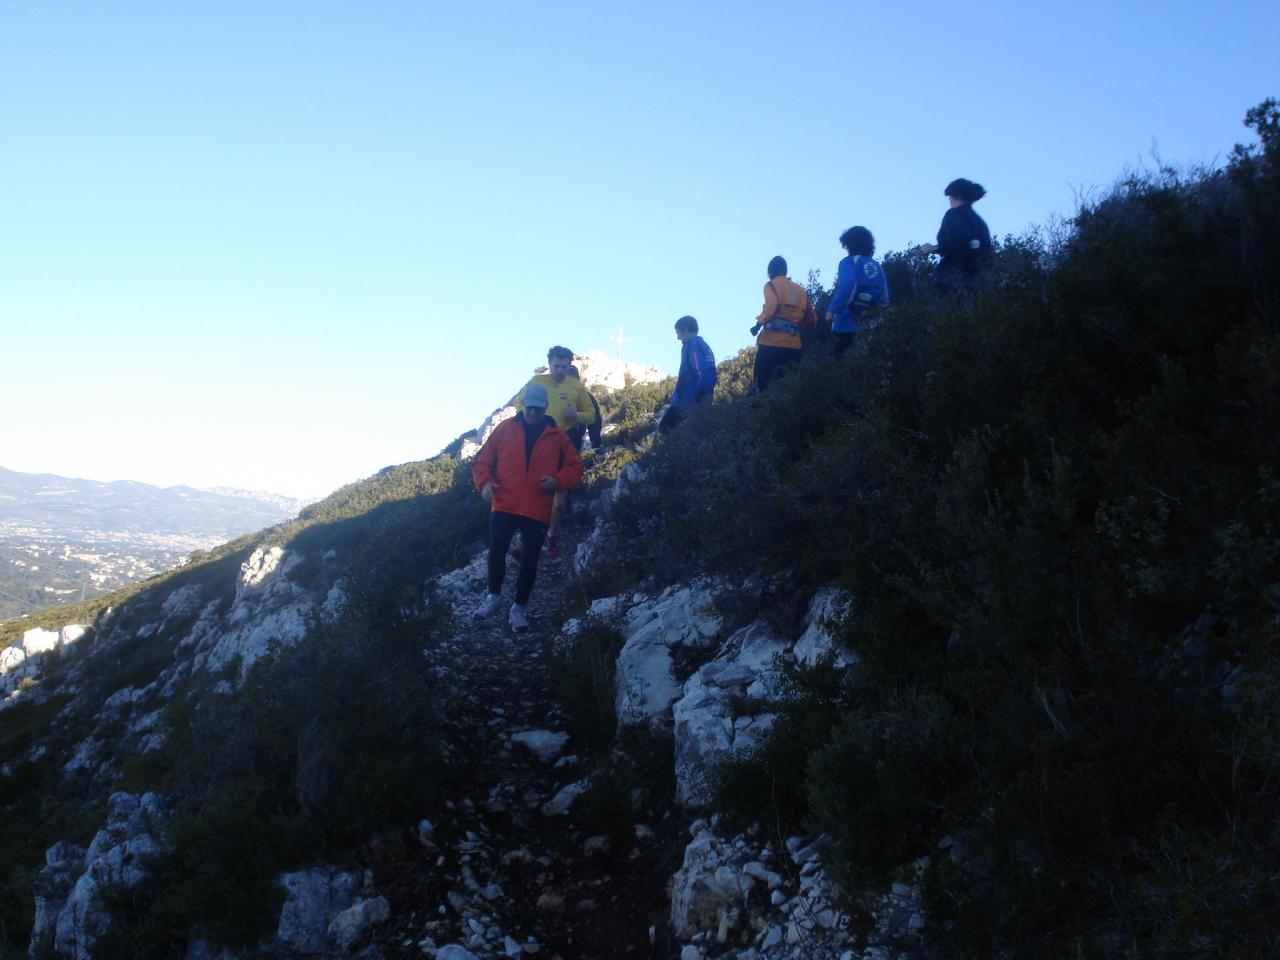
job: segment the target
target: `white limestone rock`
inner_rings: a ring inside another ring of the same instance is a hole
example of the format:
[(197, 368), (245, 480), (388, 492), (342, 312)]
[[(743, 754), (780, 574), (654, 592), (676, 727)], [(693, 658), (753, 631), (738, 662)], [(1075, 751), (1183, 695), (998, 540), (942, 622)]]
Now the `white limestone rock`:
[(193, 670), (217, 671), (237, 658), (240, 666), (239, 681), (243, 680), (252, 664), (269, 652), (273, 644), (292, 645), (306, 637), (310, 621), (317, 611), (316, 598), (288, 579), (287, 574), (302, 561), (298, 554), (286, 555), (282, 547), (258, 548), (242, 567), (235, 598), (225, 617), (219, 615), (220, 604), (212, 602), (205, 607), (191, 632), (179, 645), (183, 648), (194, 646), (198, 653), (193, 662)]
[(335, 623), (341, 616), (348, 604), (348, 600), (343, 581), (339, 580), (333, 584), (320, 608), (320, 616), (327, 623)]
[(673, 704), (675, 749), (676, 797), (685, 806), (701, 806), (710, 802), (712, 790), (711, 777), (716, 765), (732, 756), (745, 754), (756, 748), (773, 724), (772, 714), (740, 715), (740, 709), (756, 689), (766, 692), (772, 687), (761, 678), (773, 675), (775, 658), (787, 652), (790, 644), (774, 635), (766, 623), (757, 622), (733, 634), (722, 646), (716, 658), (703, 666), (684, 684), (682, 697)]
[(584, 793), (590, 787), (590, 779), (585, 779), (568, 784), (560, 789), (551, 800), (543, 804), (540, 809), (545, 816), (555, 816), (567, 814), (575, 800)]
[(163, 799), (154, 794), (134, 795), (116, 792), (109, 798), (107, 823), (94, 838), (84, 858), (85, 867), (58, 913), (54, 928), (54, 952), (59, 956), (83, 960), (93, 960), (96, 940), (109, 929), (110, 917), (102, 906), (102, 891), (109, 888), (134, 889), (147, 878), (142, 862), (163, 850), (164, 828), (167, 812)]
[(544, 764), (553, 762), (562, 752), (569, 738), (567, 733), (544, 730), (531, 730), (516, 733), (512, 735), (511, 740), (529, 750)]
[(796, 661), (811, 666), (827, 655), (834, 655), (835, 663), (841, 667), (854, 666), (857, 661), (856, 655), (837, 644), (830, 631), (831, 622), (841, 620), (851, 615), (853, 610), (853, 601), (845, 592), (835, 588), (828, 587), (821, 590), (813, 597), (805, 620), (806, 630), (796, 643), (793, 652)]
[(365, 935), (372, 926), (385, 922), (390, 916), (390, 907), (385, 897), (379, 896), (369, 900), (357, 899), (354, 904), (336, 915), (328, 927), (328, 934), (336, 944), (339, 950), (344, 952)]
[(194, 614), (200, 607), (204, 595), (203, 586), (198, 583), (191, 583), (175, 590), (167, 596), (161, 606), (161, 612), (166, 619), (186, 617)]
[(15, 645), (6, 648), (0, 652), (0, 676), (4, 676), (9, 674), (25, 663), (27, 656), (26, 652), (21, 645)]
[(237, 600), (245, 592), (263, 588), (277, 571), (281, 569), (281, 563), (286, 553), (283, 547), (277, 545), (268, 548), (260, 547), (254, 550), (247, 561), (240, 566), (241, 574), (237, 587)]
[(25, 632), (20, 643), (22, 648), (28, 657), (46, 653), (57, 648), (59, 644), (60, 636), (59, 631), (52, 631), (39, 628), (35, 628)]
[(350, 873), (329, 868), (316, 868), (288, 873), (281, 876), (279, 882), (286, 892), (286, 901), (282, 908), (276, 936), (278, 944), (301, 954), (316, 954), (324, 952), (329, 926), (337, 916), (352, 905), (353, 894), (358, 885), (357, 878)]
[(487, 579), (487, 550), (478, 553), (463, 567), (439, 575), (430, 582), (427, 593), (437, 603), (442, 603), (450, 607), (456, 616), (468, 618), (482, 599)]
[(64, 647), (76, 643), (85, 636), (88, 628), (85, 625), (73, 624), (63, 626), (60, 632), (60, 646)]
[(743, 854), (708, 830), (703, 829), (686, 848), (682, 866), (674, 877), (671, 901), (670, 925), (679, 939), (690, 940), (701, 931), (719, 931), (733, 909), (743, 907), (757, 881), (740, 870)]
[(619, 390), (629, 385), (660, 382), (664, 377), (658, 367), (646, 367), (609, 356), (601, 350), (594, 349), (575, 356), (575, 363), (584, 384), (593, 391), (603, 388), (609, 390)]
[(464, 462), (474, 459), (485, 442), (499, 424), (515, 416), (517, 412), (515, 405), (509, 405), (494, 411), (477, 429), (473, 435), (463, 441), (458, 457), (460, 461)]
[(615, 684), (615, 707), (620, 727), (646, 723), (664, 730), (671, 723), (670, 708), (681, 692), (673, 671), (672, 649), (681, 646), (704, 650), (720, 633), (721, 621), (714, 609), (715, 587), (704, 581), (687, 586), (670, 588), (654, 599), (641, 600), (627, 611), (623, 627), (625, 642), (618, 659)]
[(52, 947), (58, 918), (78, 877), (83, 873), (85, 866), (85, 848), (61, 840), (46, 850), (46, 864), (40, 871), (36, 888), (34, 921), (28, 953), (32, 956), (37, 956)]

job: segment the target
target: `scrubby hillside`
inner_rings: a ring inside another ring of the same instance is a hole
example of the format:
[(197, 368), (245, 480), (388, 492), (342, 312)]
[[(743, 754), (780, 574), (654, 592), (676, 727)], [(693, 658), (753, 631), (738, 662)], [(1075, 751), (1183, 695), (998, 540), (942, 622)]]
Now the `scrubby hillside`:
[(798, 374), (757, 400), (717, 406), (649, 457), (649, 483), (620, 506), (615, 576), (787, 573), (765, 611), (784, 623), (819, 585), (841, 585), (852, 605), (838, 632), (859, 665), (848, 672), (793, 672), (793, 695), (762, 751), (726, 771), (718, 803), (744, 820), (816, 829), (830, 837), (825, 858), (853, 890), (887, 888), (902, 865), (930, 858), (920, 871), (927, 920), (920, 952), (936, 957), (1274, 956), (1280, 949), (1278, 675), (1280, 436), (1280, 116), (1271, 102), (1249, 115), (1262, 147), (1237, 151), (1224, 171), (1135, 173), (1078, 215), (1068, 236), (1006, 242), (990, 282), (966, 302), (940, 303), (926, 295), (912, 257), (888, 257), (894, 291), (910, 291), (846, 364), (815, 351)]
[(299, 520), (230, 545), (101, 610), (65, 610), (46, 624), (92, 623), (86, 636), (48, 634), (5, 661), (12, 694), (0, 714), (0, 906), (7, 951), (99, 957), (397, 956), (916, 957), (1270, 957), (1280, 952), (1280, 820), (1278, 455), (1280, 451), (1280, 112), (1271, 101), (1249, 115), (1261, 144), (1237, 150), (1222, 170), (1131, 174), (1056, 237), (1007, 238), (986, 283), (961, 302), (934, 299), (919, 251), (885, 257), (897, 303), (839, 360), (818, 337), (799, 366), (759, 398), (749, 393), (750, 353), (723, 364), (716, 402), (661, 440), (652, 425), (670, 384), (633, 386), (601, 400), (613, 428), (589, 462), (569, 559), (542, 567), (538, 631), (520, 644), (465, 620), (478, 595), (485, 512), (453, 456), (392, 468), (305, 510)]

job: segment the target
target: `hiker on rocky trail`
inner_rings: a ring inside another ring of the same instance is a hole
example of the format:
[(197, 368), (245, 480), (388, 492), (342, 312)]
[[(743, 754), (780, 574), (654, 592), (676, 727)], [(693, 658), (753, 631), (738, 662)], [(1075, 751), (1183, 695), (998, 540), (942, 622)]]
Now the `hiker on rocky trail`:
[(678, 319), (674, 325), (677, 338), (682, 343), (680, 366), (676, 384), (667, 410), (659, 424), (660, 433), (667, 434), (678, 425), (692, 407), (711, 397), (717, 380), (715, 356), (706, 341), (698, 335), (698, 322), (694, 317), (686, 315)]
[[(566, 434), (579, 452), (582, 445), (582, 432), (576, 432), (578, 427), (587, 427), (598, 419), (597, 406), (578, 376), (572, 374), (573, 351), (558, 345), (550, 348), (547, 355), (548, 373), (533, 377), (528, 383), (542, 385), (549, 399), (546, 414)], [(549, 529), (546, 539), (547, 558), (556, 559), (559, 555), (558, 528), (566, 512), (567, 493), (558, 492), (553, 503)], [(522, 409), (521, 399), (517, 397), (516, 404), (517, 410)], [(527, 548), (528, 544), (522, 536), (522, 544)]]
[(555, 494), (575, 487), (582, 479), (583, 463), (564, 431), (547, 416), (549, 401), (547, 390), (540, 382), (530, 382), (521, 393), (521, 414), (497, 425), (472, 462), (473, 483), (492, 508), (489, 527), (488, 596), (475, 612), (476, 620), (484, 620), (496, 613), (502, 603), (501, 592), (506, 573), (507, 550), (515, 533), (519, 532), (524, 548), (520, 560), (515, 597), (509, 613), (509, 623), (517, 634), (529, 630), (527, 607), (537, 573), (540, 552), (550, 519)]
[(993, 249), (989, 229), (984, 220), (972, 209), (972, 205), (986, 195), (985, 189), (979, 184), (960, 177), (949, 183), (943, 193), (949, 200), (950, 207), (944, 215), (937, 237), (937, 244), (924, 244), (921, 249), (926, 254), (938, 254), (941, 258), (933, 273), (934, 289), (941, 295), (955, 296), (973, 285), (983, 270), (990, 264)]
[(842, 233), (838, 241), (848, 254), (838, 264), (836, 284), (825, 318), (831, 324), (836, 356), (841, 355), (852, 343), (857, 332), (864, 328), (873, 311), (889, 305), (891, 293), (882, 266), (873, 259), (875, 245), (873, 235), (865, 226), (854, 226)]
[(812, 328), (817, 321), (806, 290), (786, 276), (788, 265), (782, 256), (774, 256), (767, 266), (768, 280), (764, 287), (764, 306), (750, 332), (758, 339), (754, 368), (754, 378), (757, 391), (763, 391), (771, 380), (787, 366), (800, 359), (802, 346), (801, 331)]

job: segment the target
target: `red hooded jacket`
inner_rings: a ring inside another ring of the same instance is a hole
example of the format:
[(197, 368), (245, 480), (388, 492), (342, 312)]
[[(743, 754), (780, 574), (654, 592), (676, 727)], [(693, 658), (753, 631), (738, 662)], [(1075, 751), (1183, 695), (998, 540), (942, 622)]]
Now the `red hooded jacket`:
[(521, 414), (498, 425), (483, 445), (472, 464), (473, 481), (478, 492), (490, 481), (497, 484), (493, 492), (492, 509), (549, 523), (554, 494), (540, 490), (539, 479), (544, 476), (553, 476), (557, 491), (566, 491), (578, 485), (582, 479), (583, 467), (581, 459), (563, 430), (549, 424), (536, 439), (527, 466), (525, 454), (525, 432)]

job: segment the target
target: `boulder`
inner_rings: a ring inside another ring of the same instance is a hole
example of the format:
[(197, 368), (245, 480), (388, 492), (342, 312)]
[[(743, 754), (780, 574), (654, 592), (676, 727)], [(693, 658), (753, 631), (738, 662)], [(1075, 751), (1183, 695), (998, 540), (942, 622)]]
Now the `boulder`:
[(625, 641), (618, 659), (615, 684), (615, 707), (620, 726), (645, 723), (664, 729), (670, 725), (670, 707), (681, 692), (675, 677), (672, 650), (678, 647), (705, 649), (719, 634), (721, 622), (714, 608), (715, 592), (710, 584), (699, 582), (690, 586), (669, 588), (656, 598), (635, 603), (626, 613), (623, 630)]
[(372, 926), (386, 921), (390, 915), (390, 907), (385, 897), (379, 896), (370, 900), (359, 899), (350, 907), (337, 914), (329, 925), (328, 932), (341, 952), (345, 952), (355, 943), (363, 937)]
[(0, 652), (0, 677), (9, 674), (25, 663), (27, 656), (26, 651), (19, 645), (15, 645), (6, 648)]
[(301, 954), (318, 954), (325, 950), (329, 928), (338, 915), (352, 905), (353, 894), (358, 884), (356, 877), (348, 872), (321, 867), (283, 874), (278, 880), (286, 893), (286, 900), (281, 911), (276, 938), (279, 945)]
[(20, 645), (28, 657), (46, 653), (57, 648), (59, 644), (60, 636), (59, 632), (46, 630), (39, 628), (35, 628), (24, 632)]
[(670, 923), (678, 939), (689, 940), (701, 931), (717, 931), (722, 930), (731, 910), (743, 907), (757, 881), (740, 869), (742, 857), (736, 850), (709, 830), (702, 830), (686, 848), (682, 866), (675, 876), (672, 887)]
[(67, 646), (75, 643), (81, 639), (87, 633), (87, 627), (83, 625), (73, 624), (63, 626), (60, 632), (60, 646)]
[(511, 736), (512, 741), (525, 747), (537, 757), (542, 763), (550, 763), (558, 757), (567, 743), (569, 738), (567, 733), (544, 730), (519, 731)]

